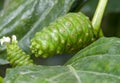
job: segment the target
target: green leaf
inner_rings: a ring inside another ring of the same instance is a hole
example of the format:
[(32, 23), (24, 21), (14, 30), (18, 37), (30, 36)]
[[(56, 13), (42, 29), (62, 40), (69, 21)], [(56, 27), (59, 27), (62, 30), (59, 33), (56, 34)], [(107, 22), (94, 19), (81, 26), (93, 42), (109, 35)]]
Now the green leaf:
[[(103, 71), (103, 72), (94, 71), (86, 70), (81, 70), (77, 68), (70, 65), (66, 66), (48, 66), (50, 67), (46, 66), (33, 66), (19, 67), (12, 69), (7, 70), (7, 75), (4, 80), (3, 83), (100, 83), (98, 82), (103, 83), (119, 83), (120, 79), (120, 77), (117, 75), (113, 74), (109, 72), (107, 73)], [(80, 65), (79, 68), (81, 67)], [(119, 73), (120, 73), (120, 72), (116, 72)], [(115, 66), (114, 68), (116, 68)]]
[(0, 59), (0, 65), (8, 64), (9, 62), (8, 61), (4, 59)]
[[(49, 25), (49, 23), (50, 23), (60, 16), (61, 16), (67, 13), (69, 10), (71, 6), (74, 1), (75, 0), (34, 0), (28, 1), (29, 3), (25, 0), (11, 0), (7, 2), (10, 2), (6, 4), (9, 4), (7, 5), (9, 6), (5, 5), (3, 16), (2, 16), (0, 21), (1, 25), (5, 23), (6, 27), (1, 31), (0, 37), (5, 36), (5, 35), (9, 36), (15, 34), (13, 35), (17, 35), (19, 42), (20, 47), (25, 51), (29, 53), (30, 53), (29, 47), (30, 43), (30, 40), (37, 31), (39, 31), (45, 26)], [(5, 46), (0, 46), (0, 54), (1, 52), (0, 58), (4, 60), (5, 60), (6, 57)], [(12, 16), (15, 17), (13, 16), (17, 13), (16, 10), (22, 7), (24, 10), (22, 10), (22, 12), (18, 13), (20, 14), (16, 16), (15, 18), (16, 19), (12, 19)], [(11, 17), (10, 20), (9, 20), (7, 26), (6, 23), (8, 22), (4, 22), (6, 19), (7, 18), (8, 20), (8, 17)], [(24, 14), (24, 12), (27, 8), (28, 13), (26, 15), (26, 11)], [(30, 13), (31, 16), (32, 14), (32, 18), (28, 19)], [(35, 10), (32, 12), (28, 11), (30, 10), (32, 11), (32, 6), (33, 8)], [(21, 20), (22, 17), (25, 17), (25, 20)], [(27, 3), (27, 7), (26, 8), (23, 8), (26, 5)], [(19, 25), (16, 27), (14, 26)], [(35, 7), (33, 7), (33, 6), (35, 5)], [(22, 29), (25, 28), (24, 30)], [(38, 4), (36, 5), (34, 4)], [(11, 18), (12, 20), (11, 22)], [(34, 18), (34, 22), (33, 20)], [(3, 20), (4, 18), (4, 21)], [(24, 21), (26, 22), (23, 22)], [(12, 23), (14, 24), (11, 24)], [(23, 26), (24, 25), (26, 26)]]
[[(3, 7), (4, 11), (8, 12), (8, 10), (12, 10), (15, 6), (15, 5), (10, 7), (8, 6), (12, 4), (19, 4), (17, 3), (19, 2), (15, 3), (15, 1), (11, 0), (4, 0), (4, 2)], [(21, 1), (22, 0), (20, 0), (20, 1)], [(16, 5), (16, 6), (17, 6), (18, 5)], [(12, 7), (12, 8), (11, 9), (11, 7)]]
[(114, 38), (107, 38), (103, 37), (95, 42), (91, 45), (87, 47), (79, 52), (65, 64), (65, 66), (27, 66), (17, 67), (12, 69), (8, 69), (7, 72), (6, 76), (3, 82), (4, 83), (119, 83), (120, 79), (120, 50), (119, 52), (120, 44), (120, 39), (118, 38), (112, 37)]
[(103, 37), (99, 39), (84, 49), (80, 51), (75, 55), (73, 55), (75, 56), (71, 58), (66, 64), (70, 64), (74, 62), (75, 60), (76, 62), (76, 58), (78, 60), (85, 57), (90, 56), (102, 54), (106, 54), (115, 55), (113, 54), (117, 55), (115, 54), (120, 54), (120, 50), (117, 49), (120, 49), (120, 38), (113, 37), (107, 38), (108, 37)]
[(9, 63), (6, 59), (6, 52), (4, 48), (6, 48), (2, 45), (0, 45), (0, 65), (8, 64)]
[(0, 12), (2, 10), (4, 2), (4, 0), (1, 0), (0, 3)]

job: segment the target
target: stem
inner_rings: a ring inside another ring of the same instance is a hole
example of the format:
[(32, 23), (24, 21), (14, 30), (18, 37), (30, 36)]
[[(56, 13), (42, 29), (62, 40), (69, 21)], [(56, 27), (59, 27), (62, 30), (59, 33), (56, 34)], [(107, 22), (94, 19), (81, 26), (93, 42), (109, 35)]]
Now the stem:
[[(103, 33), (101, 29), (100, 31), (101, 28), (100, 27), (102, 20), (105, 9), (107, 4), (108, 0), (99, 0), (99, 2), (96, 10), (92, 20), (92, 24), (94, 28), (94, 32), (96, 36), (96, 37), (100, 37), (102, 35), (103, 37)], [(100, 33), (100, 34), (99, 35), (99, 33)]]
[(0, 83), (2, 83), (3, 78), (0, 76)]

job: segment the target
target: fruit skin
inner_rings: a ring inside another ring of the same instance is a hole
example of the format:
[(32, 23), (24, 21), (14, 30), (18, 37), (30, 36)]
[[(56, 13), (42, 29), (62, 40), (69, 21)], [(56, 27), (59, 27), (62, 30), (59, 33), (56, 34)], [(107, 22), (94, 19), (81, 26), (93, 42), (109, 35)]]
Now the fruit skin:
[(93, 30), (91, 23), (88, 18), (89, 17), (87, 17), (83, 14), (80, 12), (78, 13), (69, 13), (66, 15), (62, 17), (60, 17), (54, 22), (50, 24), (47, 28), (43, 28), (41, 31), (36, 33), (35, 35), (31, 40), (31, 44), (30, 48), (33, 54), (35, 54), (36, 57), (41, 57), (45, 58), (50, 57), (56, 54), (73, 54), (77, 52), (78, 51), (91, 43), (95, 38)]
[(19, 66), (30, 65), (34, 65), (33, 60), (31, 60), (29, 55), (28, 55), (19, 48), (17, 41), (12, 41), (11, 43), (7, 43), (7, 47), (6, 45), (7, 51), (7, 59), (13, 67)]

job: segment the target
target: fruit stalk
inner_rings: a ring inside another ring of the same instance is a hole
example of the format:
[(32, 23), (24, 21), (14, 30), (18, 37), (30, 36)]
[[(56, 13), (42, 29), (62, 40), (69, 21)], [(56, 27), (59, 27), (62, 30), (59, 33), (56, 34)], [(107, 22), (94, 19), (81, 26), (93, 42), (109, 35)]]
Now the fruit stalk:
[(103, 33), (100, 27), (102, 20), (105, 9), (108, 2), (108, 0), (99, 0), (99, 2), (96, 10), (92, 20), (92, 24), (94, 29), (94, 32), (97, 38), (98, 37), (103, 36)]

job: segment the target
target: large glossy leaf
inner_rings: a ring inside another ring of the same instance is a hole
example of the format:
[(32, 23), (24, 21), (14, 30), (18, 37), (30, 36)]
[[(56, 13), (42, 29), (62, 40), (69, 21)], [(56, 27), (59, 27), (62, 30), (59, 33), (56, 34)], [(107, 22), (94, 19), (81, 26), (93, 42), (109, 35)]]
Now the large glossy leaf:
[[(69, 10), (71, 6), (74, 1), (75, 0), (31, 0), (33, 3), (29, 3), (32, 4), (30, 7), (29, 6), (29, 5), (27, 7), (29, 12), (29, 9), (30, 8), (32, 8), (31, 6), (33, 6), (35, 5), (34, 14), (32, 14), (32, 19), (30, 21), (33, 19), (35, 19), (34, 22), (30, 23), (30, 27), (26, 26), (28, 27), (23, 26), (27, 29), (25, 29), (23, 30), (18, 27), (20, 30), (18, 32), (14, 32), (14, 30), (19, 30), (16, 28), (17, 29), (13, 29), (13, 33), (12, 32), (9, 34), (13, 35), (12, 34), (19, 36), (19, 38), (18, 36), (19, 44), (22, 48), (24, 51), (25, 49), (25, 51), (30, 53), (29, 49), (30, 41), (30, 40), (36, 32), (41, 30), (43, 27), (48, 25), (58, 17), (63, 15), (67, 13)], [(6, 5), (4, 9), (5, 10), (2, 17), (0, 17), (4, 19), (5, 16), (10, 14), (11, 15), (12, 15), (11, 17), (10, 15), (11, 19), (13, 15), (14, 18), (14, 15), (19, 12), (12, 11), (16, 8), (16, 9), (20, 7), (18, 6), (22, 6), (23, 3), (24, 5), (25, 0), (10, 0), (9, 2), (11, 3), (7, 3), (8, 5), (8, 6)], [(4, 60), (4, 63), (5, 64), (6, 53), (5, 50), (5, 46), (0, 46), (0, 58)], [(12, 25), (9, 25), (10, 28), (10, 30), (9, 29), (9, 28), (5, 29), (4, 28), (1, 34), (0, 33), (1, 37), (5, 35), (3, 35), (1, 35), (7, 33), (6, 34), (8, 35), (7, 31), (8, 31), (12, 31), (12, 29), (14, 26), (12, 27)], [(21, 17), (22, 16), (23, 18), (24, 16), (24, 14), (21, 15), (21, 16), (16, 18), (17, 19), (15, 22), (19, 23), (18, 21)], [(5, 23), (2, 20), (0, 21), (4, 23), (0, 23), (2, 24)], [(11, 13), (11, 11), (15, 12), (15, 14), (14, 13)], [(35, 4), (37, 1), (37, 5), (34, 4), (35, 1)], [(23, 25), (18, 25), (21, 26)], [(3, 63), (0, 63), (1, 64), (3, 64)], [(29, 0), (28, 2), (30, 2)], [(29, 13), (31, 13), (30, 11)], [(28, 22), (24, 22), (26, 23)], [(14, 23), (12, 24), (14, 25)], [(24, 24), (26, 25), (28, 24)], [(18, 2), (20, 3), (17, 3)]]
[[(64, 65), (66, 66), (29, 66), (17, 67), (12, 69), (8, 69), (7, 72), (7, 74), (5, 78), (3, 83), (119, 83), (120, 79), (120, 52), (118, 51), (120, 47), (120, 39), (118, 38), (101, 38), (92, 44), (76, 54), (73, 58)], [(104, 52), (102, 49), (102, 48), (105, 50)], [(90, 52), (91, 51), (93, 52)]]
[(81, 59), (79, 58), (84, 58), (84, 57), (96, 55), (103, 54), (108, 54), (112, 55), (116, 54), (120, 54), (120, 50), (117, 49), (120, 49), (120, 38), (112, 37), (108, 38), (104, 37), (99, 39), (98, 40), (90, 45), (84, 49), (80, 51), (65, 64), (68, 64), (73, 63), (75, 61)]
[[(82, 66), (80, 64), (79, 68), (74, 67), (70, 65), (67, 66), (62, 66), (64, 67), (58, 66), (53, 66), (49, 67), (43, 66), (38, 66), (20, 67), (12, 69), (7, 71), (7, 76), (4, 80), (3, 83), (119, 83), (120, 80), (119, 75), (110, 73), (111, 72), (106, 72), (104, 71), (100, 72), (96, 71), (84, 70), (78, 69)], [(114, 70), (119, 67), (114, 67), (113, 65), (113, 70)], [(110, 67), (106, 65), (108, 69)], [(105, 70), (103, 69), (101, 68), (101, 70)], [(116, 73), (120, 73), (120, 72), (116, 72)], [(96, 66), (95, 68), (97, 69)], [(99, 66), (98, 69), (100, 68)]]
[(4, 0), (1, 0), (0, 3), (0, 15), (1, 15), (3, 11), (2, 12), (3, 8)]
[(0, 3), (0, 12), (3, 7), (4, 1), (4, 0), (1, 0)]

